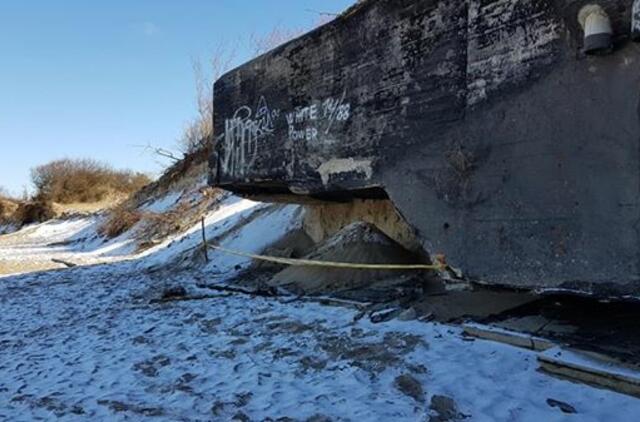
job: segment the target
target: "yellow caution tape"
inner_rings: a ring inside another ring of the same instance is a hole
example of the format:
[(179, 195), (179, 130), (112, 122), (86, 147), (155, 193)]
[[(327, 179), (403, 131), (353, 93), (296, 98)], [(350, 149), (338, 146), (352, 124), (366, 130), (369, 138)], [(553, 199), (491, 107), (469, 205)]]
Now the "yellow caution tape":
[(408, 265), (398, 264), (367, 264), (340, 262), (323, 261), (303, 259), (286, 258), (252, 254), (229, 249), (219, 246), (207, 243), (207, 247), (229, 254), (249, 258), (256, 260), (295, 266), (308, 266), (372, 270), (432, 270), (441, 271), (447, 268), (445, 257), (442, 255), (437, 255), (435, 260), (437, 264), (412, 264)]

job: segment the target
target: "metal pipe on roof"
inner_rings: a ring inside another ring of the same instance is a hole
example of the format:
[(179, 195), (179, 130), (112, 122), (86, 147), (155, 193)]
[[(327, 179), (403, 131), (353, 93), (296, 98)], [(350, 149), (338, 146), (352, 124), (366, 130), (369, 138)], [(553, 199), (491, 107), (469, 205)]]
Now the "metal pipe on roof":
[(578, 16), (578, 20), (584, 31), (584, 46), (583, 50), (585, 54), (594, 55), (599, 55), (608, 54), (612, 51), (613, 45), (612, 39), (613, 31), (610, 19), (608, 15), (602, 7), (596, 4), (590, 4), (583, 7), (580, 11)]

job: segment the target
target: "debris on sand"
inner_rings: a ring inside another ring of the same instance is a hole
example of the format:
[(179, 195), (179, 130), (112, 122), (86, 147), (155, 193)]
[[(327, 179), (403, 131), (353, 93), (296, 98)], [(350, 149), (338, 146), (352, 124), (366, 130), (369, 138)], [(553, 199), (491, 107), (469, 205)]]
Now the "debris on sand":
[(420, 403), (424, 402), (424, 391), (419, 381), (412, 376), (408, 374), (404, 374), (397, 377), (394, 382), (394, 386), (401, 392), (406, 395), (412, 398), (416, 401)]
[(571, 405), (567, 403), (557, 400), (550, 398), (546, 400), (546, 401), (549, 406), (552, 407), (560, 409), (563, 413), (568, 414), (573, 414), (577, 413), (576, 409)]
[(449, 397), (441, 395), (434, 395), (431, 400), (429, 409), (433, 412), (429, 420), (431, 422), (449, 422), (460, 421), (470, 417), (458, 411), (455, 401)]
[[(372, 224), (361, 222), (356, 222), (347, 226), (328, 239), (304, 258), (310, 260), (353, 263), (362, 264), (411, 264), (424, 263), (425, 259), (409, 251), (382, 232)], [(283, 288), (297, 294), (314, 294), (338, 292), (368, 286), (375, 282), (393, 277), (397, 278), (408, 274), (404, 271), (384, 270), (370, 270), (320, 267), (304, 266), (291, 266), (278, 273), (269, 281), (269, 285)]]

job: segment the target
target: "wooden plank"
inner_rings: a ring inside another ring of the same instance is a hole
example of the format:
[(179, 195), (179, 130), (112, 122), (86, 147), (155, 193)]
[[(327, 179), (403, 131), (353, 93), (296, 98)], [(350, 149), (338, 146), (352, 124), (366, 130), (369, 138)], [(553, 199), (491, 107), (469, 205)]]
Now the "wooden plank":
[(549, 340), (537, 337), (524, 333), (508, 330), (502, 328), (474, 323), (468, 323), (463, 325), (463, 329), (466, 334), (478, 338), (488, 340), (537, 351), (542, 351), (550, 349), (557, 346)]
[(640, 397), (640, 373), (639, 368), (628, 366), (607, 356), (588, 352), (559, 348), (554, 348), (541, 353), (538, 357), (541, 369), (549, 373), (575, 382), (579, 382), (611, 390), (620, 393)]

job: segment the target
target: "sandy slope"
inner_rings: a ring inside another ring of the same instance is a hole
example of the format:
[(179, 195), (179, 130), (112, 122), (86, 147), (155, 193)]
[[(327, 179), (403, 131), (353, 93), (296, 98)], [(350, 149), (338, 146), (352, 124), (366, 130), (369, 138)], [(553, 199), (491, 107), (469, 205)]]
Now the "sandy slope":
[[(234, 295), (195, 301), (154, 304), (149, 303), (165, 286), (180, 285), (192, 293), (203, 293), (194, 286), (199, 280), (222, 282), (248, 263), (243, 259), (212, 253), (212, 264), (199, 270), (167, 271), (162, 264), (180, 262), (198, 246), (199, 234), (196, 227), (140, 255), (125, 254), (126, 237), (105, 245), (88, 236), (75, 243), (47, 247), (52, 238), (64, 242), (92, 229), (78, 222), (61, 227), (53, 223), (0, 248), (0, 257), (12, 256), (14, 260), (34, 258), (42, 259), (59, 254), (78, 261), (114, 256), (125, 261), (58, 271), (0, 278), (0, 420), (163, 420), (260, 420), (288, 417), (298, 421), (321, 415), (334, 420), (375, 421), (405, 421), (428, 420), (432, 396), (445, 395), (456, 401), (459, 415), (468, 415), (470, 421), (636, 421), (640, 411), (640, 400), (553, 378), (538, 372), (535, 353), (484, 341), (466, 341), (458, 328), (430, 323), (396, 321), (375, 325), (365, 320), (353, 322), (354, 312), (349, 309)], [(230, 197), (207, 217), (207, 233), (227, 247), (257, 252), (297, 223), (298, 208), (294, 206), (268, 206)], [(407, 374), (422, 387), (409, 395), (397, 389), (396, 377)], [(546, 404), (548, 397), (570, 403), (579, 413), (570, 416)]]

